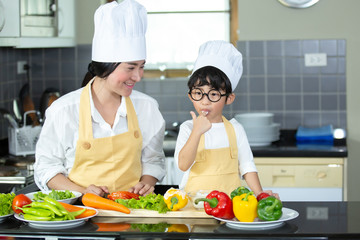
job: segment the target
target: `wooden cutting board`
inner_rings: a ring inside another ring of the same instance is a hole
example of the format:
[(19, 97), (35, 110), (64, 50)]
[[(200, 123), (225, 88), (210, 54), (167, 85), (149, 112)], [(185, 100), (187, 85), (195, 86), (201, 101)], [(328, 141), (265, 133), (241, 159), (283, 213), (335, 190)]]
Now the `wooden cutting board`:
[(195, 209), (191, 203), (188, 203), (187, 206), (180, 210), (176, 211), (170, 211), (166, 213), (158, 213), (157, 211), (141, 209), (130, 209), (132, 213), (128, 214), (127, 214), (115, 211), (98, 209), (99, 211), (98, 215), (96, 216), (103, 217), (122, 217), (122, 218), (126, 217), (131, 218), (164, 218), (212, 218), (212, 217), (206, 214), (204, 210), (205, 209), (198, 209), (200, 210)]

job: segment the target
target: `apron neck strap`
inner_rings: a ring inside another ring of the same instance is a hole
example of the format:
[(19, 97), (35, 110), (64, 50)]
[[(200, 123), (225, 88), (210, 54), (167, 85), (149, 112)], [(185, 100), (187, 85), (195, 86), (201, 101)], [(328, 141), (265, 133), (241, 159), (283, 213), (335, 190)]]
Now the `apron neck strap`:
[(222, 117), (226, 131), (228, 136), (230, 149), (231, 154), (231, 158), (236, 159), (237, 159), (238, 155), (238, 151), (236, 137), (235, 131), (232, 124), (223, 116)]
[[(93, 133), (92, 122), (90, 98), (91, 84), (94, 81), (90, 81), (84, 88), (82, 92), (80, 97), (79, 122), (79, 139), (93, 139)], [(130, 97), (122, 97), (126, 104), (127, 115), (128, 127), (128, 131), (131, 131), (135, 129), (139, 129), (138, 120), (136, 116), (136, 113), (131, 100)]]
[[(231, 157), (233, 159), (237, 159), (238, 155), (238, 151), (236, 138), (235, 131), (231, 123), (223, 116), (222, 117), (224, 124), (225, 129), (229, 140), (229, 144)], [(202, 134), (200, 138), (199, 144), (198, 151), (200, 155), (199, 158), (204, 159), (205, 155), (204, 156), (205, 144), (205, 134)]]

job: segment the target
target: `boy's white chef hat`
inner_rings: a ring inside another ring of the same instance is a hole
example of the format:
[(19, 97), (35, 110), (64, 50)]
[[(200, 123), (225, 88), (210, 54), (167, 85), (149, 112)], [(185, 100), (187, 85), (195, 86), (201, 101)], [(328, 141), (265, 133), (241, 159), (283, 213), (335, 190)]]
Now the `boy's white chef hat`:
[(232, 86), (232, 90), (234, 90), (238, 84), (243, 72), (242, 59), (242, 55), (231, 43), (221, 40), (215, 40), (206, 42), (200, 46), (199, 53), (194, 65), (193, 73), (197, 70), (203, 67), (208, 66), (212, 66), (218, 68), (226, 74), (230, 81)]
[(123, 62), (145, 60), (146, 58), (146, 44), (145, 35), (147, 28), (147, 10), (140, 4), (133, 0), (125, 0), (120, 3), (115, 1), (100, 6), (96, 11), (94, 15), (94, 20), (95, 28), (92, 47), (92, 60), (99, 62)]

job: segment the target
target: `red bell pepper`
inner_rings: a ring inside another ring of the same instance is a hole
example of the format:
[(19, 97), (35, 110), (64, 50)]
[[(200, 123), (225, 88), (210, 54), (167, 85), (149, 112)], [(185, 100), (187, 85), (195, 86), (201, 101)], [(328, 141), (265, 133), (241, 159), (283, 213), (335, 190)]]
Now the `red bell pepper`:
[(265, 192), (261, 192), (257, 197), (257, 201), (261, 201), (259, 200), (266, 198), (270, 196), (269, 194)]
[(207, 195), (206, 198), (199, 198), (195, 200), (195, 204), (196, 204), (201, 201), (204, 201), (204, 208), (206, 213), (215, 217), (226, 219), (231, 219), (235, 217), (233, 210), (232, 200), (230, 198), (226, 193), (217, 191), (218, 190), (214, 190)]

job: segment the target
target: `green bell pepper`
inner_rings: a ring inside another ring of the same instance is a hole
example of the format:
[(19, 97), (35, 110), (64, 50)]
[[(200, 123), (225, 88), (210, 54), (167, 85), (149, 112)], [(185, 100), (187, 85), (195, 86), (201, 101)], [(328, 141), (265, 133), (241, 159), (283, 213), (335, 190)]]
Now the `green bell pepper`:
[(278, 199), (273, 196), (269, 196), (269, 197), (263, 199), (258, 202), (257, 212), (259, 220), (270, 221), (274, 221), (280, 219), (282, 215), (282, 202)]
[(232, 191), (230, 195), (230, 196), (232, 200), (235, 196), (239, 196), (245, 193), (249, 193), (251, 191), (248, 188), (241, 186)]

